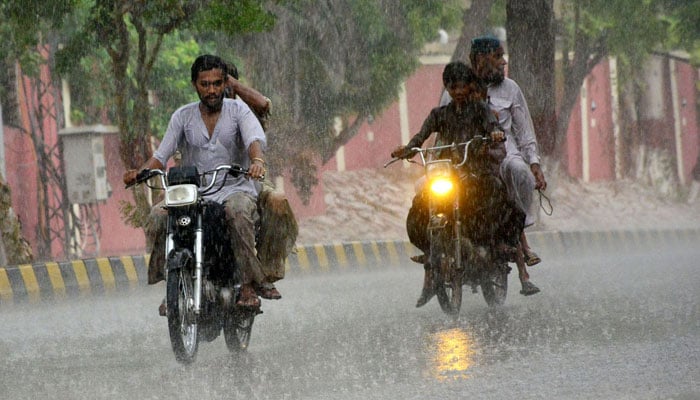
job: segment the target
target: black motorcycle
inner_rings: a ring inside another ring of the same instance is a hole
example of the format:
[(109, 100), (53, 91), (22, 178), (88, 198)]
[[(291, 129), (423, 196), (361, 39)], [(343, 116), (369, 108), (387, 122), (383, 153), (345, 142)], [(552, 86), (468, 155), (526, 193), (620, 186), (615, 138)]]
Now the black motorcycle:
[[(502, 221), (508, 218), (508, 211), (505, 206), (505, 193), (499, 179), (487, 171), (489, 146), (496, 139), (478, 136), (466, 143), (410, 149), (410, 155), (418, 154), (420, 161), (408, 160), (424, 167), (426, 180), (416, 197), (427, 203), (427, 215), (416, 224), (425, 234), (429, 249), (426, 259), (426, 268), (432, 275), (433, 289), (443, 312), (456, 317), (461, 309), (463, 285), (469, 285), (476, 294), (479, 286), (488, 306), (502, 305), (506, 300), (509, 273), (511, 269), (508, 265), (509, 258), (500, 246), (505, 224), (493, 223), (497, 219)], [(511, 227), (511, 236), (516, 233), (518, 227)], [(395, 157), (385, 167), (400, 159)]]
[(222, 188), (228, 175), (236, 177), (248, 171), (237, 166), (222, 165), (213, 170), (200, 174), (195, 167), (173, 167), (166, 173), (159, 169), (143, 170), (139, 173), (134, 184), (145, 182), (154, 177), (160, 177), (160, 187), (149, 185), (150, 189), (161, 189), (165, 191), (164, 206), (168, 213), (165, 270), (167, 316), (170, 339), (176, 359), (185, 365), (195, 360), (200, 341), (211, 342), (223, 331), (226, 344), (229, 350), (234, 353), (245, 351), (249, 344), (254, 318), (261, 310), (237, 306), (236, 302), (240, 294), (241, 281), (240, 272), (231, 248), (223, 205), (203, 199), (205, 195), (215, 193)]

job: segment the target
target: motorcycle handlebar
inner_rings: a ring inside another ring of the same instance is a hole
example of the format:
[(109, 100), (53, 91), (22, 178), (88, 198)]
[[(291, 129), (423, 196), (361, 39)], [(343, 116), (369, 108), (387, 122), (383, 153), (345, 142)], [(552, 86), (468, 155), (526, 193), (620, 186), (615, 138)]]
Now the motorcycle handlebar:
[(146, 181), (155, 176), (159, 175), (163, 177), (165, 176), (165, 172), (159, 169), (142, 169), (137, 175), (135, 179), (132, 183), (125, 185), (125, 188), (128, 189), (136, 185)]
[[(248, 169), (235, 165), (220, 165), (214, 169), (200, 174), (200, 176), (211, 174), (213, 174), (211, 181), (206, 187), (201, 189), (202, 192), (207, 192), (215, 185), (217, 176), (223, 171), (226, 171), (226, 174), (236, 177), (248, 174)], [(163, 170), (157, 169), (144, 169), (137, 173), (135, 180), (131, 183), (126, 185), (125, 188), (128, 189), (136, 185), (147, 181), (156, 175), (161, 177), (162, 188), (168, 187), (166, 180), (167, 174)], [(264, 180), (264, 175), (259, 180)]]
[[(426, 148), (416, 147), (411, 148), (412, 155), (420, 154), (422, 163), (424, 166), (426, 163), (425, 154), (426, 154), (432, 151), (454, 148), (455, 149), (464, 146), (464, 157), (460, 163), (456, 166), (461, 166), (465, 164), (467, 160), (469, 147), (473, 142), (488, 143), (505, 141), (505, 137), (502, 131), (493, 131), (490, 135), (484, 136), (476, 136), (468, 141), (456, 144), (454, 143), (447, 145), (435, 146)], [(384, 168), (402, 159), (399, 157), (395, 157), (384, 164)]]

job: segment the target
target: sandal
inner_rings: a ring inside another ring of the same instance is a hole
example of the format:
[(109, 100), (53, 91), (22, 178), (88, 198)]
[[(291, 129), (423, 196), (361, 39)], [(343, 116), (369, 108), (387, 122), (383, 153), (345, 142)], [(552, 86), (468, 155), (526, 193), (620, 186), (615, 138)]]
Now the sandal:
[(273, 284), (269, 283), (264, 283), (256, 289), (257, 294), (261, 297), (265, 299), (278, 300), (282, 297), (280, 292), (276, 288)]
[(539, 288), (529, 281), (526, 281), (522, 282), (522, 289), (520, 292), (521, 295), (528, 296), (533, 295), (540, 292)]
[(257, 295), (255, 291), (250, 284), (242, 285), (239, 297), (236, 303), (237, 306), (249, 308), (260, 308), (260, 300)]
[(167, 316), (167, 310), (166, 299), (164, 298), (158, 309), (160, 317), (161, 316)]
[(411, 260), (417, 263), (421, 264), (425, 264), (427, 257), (425, 254), (421, 254), (419, 255), (415, 255), (410, 257)]
[(534, 252), (528, 249), (529, 250), (523, 250), (523, 252), (524, 260), (527, 266), (533, 266), (541, 262), (541, 258)]

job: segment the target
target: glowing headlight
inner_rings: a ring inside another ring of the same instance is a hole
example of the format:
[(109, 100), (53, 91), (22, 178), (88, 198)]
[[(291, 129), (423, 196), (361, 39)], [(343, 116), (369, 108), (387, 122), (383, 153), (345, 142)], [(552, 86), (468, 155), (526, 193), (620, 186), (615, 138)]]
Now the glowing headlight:
[(443, 161), (438, 161), (430, 163), (426, 165), (426, 174), (429, 181), (430, 190), (437, 195), (441, 196), (449, 193), (453, 190), (454, 186), (453, 176), (451, 163), (447, 160)]
[(166, 206), (179, 206), (193, 204), (197, 201), (197, 189), (196, 185), (192, 184), (182, 184), (184, 185), (179, 185), (168, 187), (166, 192), (165, 201)]
[(439, 178), (430, 182), (430, 188), (431, 192), (441, 196), (446, 194), (452, 191), (454, 185), (452, 181), (446, 178)]

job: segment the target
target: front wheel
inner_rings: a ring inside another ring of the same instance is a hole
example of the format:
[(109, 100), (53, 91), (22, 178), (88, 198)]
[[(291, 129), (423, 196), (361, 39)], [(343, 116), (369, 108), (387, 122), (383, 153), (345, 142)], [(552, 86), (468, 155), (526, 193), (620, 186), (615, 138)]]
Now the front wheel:
[(434, 275), (436, 296), (443, 312), (455, 318), (457, 318), (460, 312), (462, 300), (462, 276), (455, 271), (452, 271), (448, 276), (438, 273)]
[(177, 361), (184, 364), (190, 364), (195, 360), (199, 343), (198, 326), (197, 321), (192, 308), (194, 304), (193, 287), (193, 278), (188, 268), (181, 267), (169, 272), (167, 277), (166, 292), (168, 325), (171, 343), (175, 356)]
[(255, 312), (236, 312), (230, 313), (225, 319), (223, 328), (226, 345), (230, 352), (235, 353), (240, 353), (246, 351), (249, 345), (253, 325), (255, 316)]
[(483, 296), (486, 302), (489, 307), (499, 306), (504, 304), (507, 297), (508, 275), (510, 268), (505, 264), (495, 266), (495, 270), (488, 274), (482, 281), (480, 286), (481, 286)]
[(455, 263), (452, 256), (455, 252), (448, 246), (444, 244), (452, 242), (446, 237), (438, 237), (443, 235), (435, 235), (431, 240), (431, 248), (430, 263), (434, 290), (441, 308), (447, 314), (456, 318), (459, 314), (461, 308), (462, 298), (462, 284), (463, 278), (461, 272), (455, 270)]

